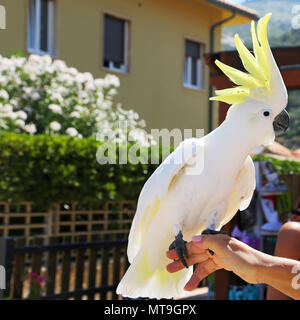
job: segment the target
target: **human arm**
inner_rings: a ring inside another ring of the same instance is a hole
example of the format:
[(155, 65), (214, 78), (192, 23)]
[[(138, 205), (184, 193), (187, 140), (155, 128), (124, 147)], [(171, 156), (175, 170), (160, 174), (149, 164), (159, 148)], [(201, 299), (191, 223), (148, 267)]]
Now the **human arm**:
[[(293, 289), (292, 282), (296, 274), (291, 271), (296, 268), (300, 271), (300, 262), (290, 259), (274, 257), (258, 251), (239, 241), (226, 235), (204, 235), (195, 237), (192, 242), (187, 244), (189, 256), (187, 260), (188, 265), (198, 264), (193, 275), (186, 285), (185, 290), (190, 291), (194, 290), (198, 285), (200, 281), (216, 270), (223, 268), (234, 273), (239, 276), (247, 282), (252, 283), (264, 283), (269, 285), (295, 299), (300, 299), (300, 289)], [(167, 270), (172, 273), (180, 270), (184, 268), (177, 256), (175, 250), (171, 250), (166, 253), (168, 258), (175, 260), (167, 266)], [(214, 256), (210, 255), (208, 249), (214, 250)]]
[[(288, 259), (300, 260), (300, 222), (286, 222), (281, 228), (278, 235), (275, 251), (274, 255), (279, 257), (290, 258)], [(267, 293), (267, 300), (285, 300), (290, 298), (281, 292), (270, 286), (269, 285)]]

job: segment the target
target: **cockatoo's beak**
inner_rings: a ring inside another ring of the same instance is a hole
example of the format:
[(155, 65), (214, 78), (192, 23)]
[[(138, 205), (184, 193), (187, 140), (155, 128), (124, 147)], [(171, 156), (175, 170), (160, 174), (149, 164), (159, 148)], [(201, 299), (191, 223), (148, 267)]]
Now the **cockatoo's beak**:
[(280, 135), (284, 133), (288, 130), (290, 122), (290, 118), (288, 112), (284, 109), (281, 113), (276, 116), (273, 122), (273, 126), (275, 133), (276, 136)]

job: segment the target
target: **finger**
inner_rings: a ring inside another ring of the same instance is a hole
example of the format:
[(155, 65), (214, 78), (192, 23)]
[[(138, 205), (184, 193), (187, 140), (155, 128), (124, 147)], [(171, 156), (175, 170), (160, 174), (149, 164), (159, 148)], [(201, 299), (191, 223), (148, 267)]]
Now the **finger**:
[(185, 286), (184, 289), (184, 290), (188, 291), (192, 291), (193, 290), (199, 285), (200, 281), (204, 279), (206, 277), (213, 272), (217, 270), (217, 268), (212, 259), (209, 259), (199, 264), (196, 268), (192, 276)]
[(223, 248), (226, 243), (230, 240), (230, 236), (222, 234), (218, 234), (216, 235), (208, 235), (194, 236), (192, 239), (193, 246), (194, 250), (205, 250), (209, 249), (213, 251), (217, 251), (221, 248)]
[[(209, 259), (207, 254), (205, 253), (201, 253), (203, 254), (194, 255), (190, 256), (186, 261), (188, 265), (189, 266), (206, 261), (208, 259)], [(185, 268), (180, 260), (177, 260), (167, 265), (167, 271), (171, 273), (172, 273), (176, 272)]]
[[(187, 251), (188, 255), (193, 255), (202, 253), (206, 251), (207, 250), (202, 249), (197, 243), (193, 242), (190, 242), (186, 244)], [(168, 258), (174, 260), (179, 258), (177, 254), (175, 249), (174, 249), (167, 251), (166, 254)]]

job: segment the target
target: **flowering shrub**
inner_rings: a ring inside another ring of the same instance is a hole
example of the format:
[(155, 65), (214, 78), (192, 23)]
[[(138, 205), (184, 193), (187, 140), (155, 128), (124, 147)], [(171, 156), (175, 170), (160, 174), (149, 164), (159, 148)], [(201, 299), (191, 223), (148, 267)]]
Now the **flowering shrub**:
[[(98, 132), (103, 136), (113, 137), (118, 142), (122, 142), (127, 138), (128, 130), (136, 129), (140, 132), (134, 136), (143, 144), (148, 142), (150, 138), (144, 130), (145, 121), (140, 119), (138, 114), (132, 110), (124, 110), (120, 104), (115, 104), (113, 100), (121, 83), (117, 77), (109, 74), (103, 79), (94, 79), (91, 73), (81, 73), (74, 68), (69, 68), (63, 60), (52, 60), (50, 56), (31, 55), (28, 59), (21, 57), (15, 57), (7, 58), (0, 56), (0, 130), (9, 130), (17, 133), (24, 132), (31, 134), (37, 134), (46, 133), (52, 135), (66, 135), (80, 137), (96, 136)], [(126, 129), (119, 128), (119, 121), (126, 121)]]

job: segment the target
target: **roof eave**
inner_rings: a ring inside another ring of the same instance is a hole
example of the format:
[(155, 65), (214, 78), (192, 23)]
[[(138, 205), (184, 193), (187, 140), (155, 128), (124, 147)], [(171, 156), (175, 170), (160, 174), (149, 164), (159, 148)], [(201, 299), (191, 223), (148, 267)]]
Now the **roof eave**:
[(220, 7), (222, 7), (231, 11), (235, 11), (237, 13), (248, 17), (252, 19), (257, 21), (259, 18), (258, 13), (257, 15), (256, 11), (249, 9), (240, 5), (236, 5), (226, 2), (218, 0), (204, 0), (212, 4), (214, 4)]

